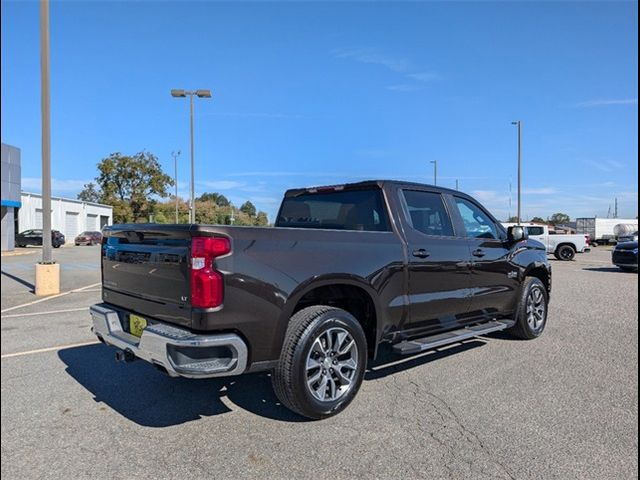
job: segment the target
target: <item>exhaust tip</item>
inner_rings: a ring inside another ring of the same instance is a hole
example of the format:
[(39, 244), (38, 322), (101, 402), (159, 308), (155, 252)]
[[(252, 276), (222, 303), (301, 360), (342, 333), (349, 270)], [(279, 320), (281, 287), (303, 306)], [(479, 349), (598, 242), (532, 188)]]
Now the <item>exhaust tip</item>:
[(128, 350), (117, 350), (115, 354), (115, 360), (119, 362), (123, 362), (128, 363), (133, 362), (136, 358), (134, 354), (131, 350), (127, 349)]

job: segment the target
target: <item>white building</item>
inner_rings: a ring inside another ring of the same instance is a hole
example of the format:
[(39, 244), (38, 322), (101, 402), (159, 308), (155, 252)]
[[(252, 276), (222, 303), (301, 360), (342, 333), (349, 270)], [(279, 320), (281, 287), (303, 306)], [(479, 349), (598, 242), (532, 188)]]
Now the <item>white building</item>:
[[(83, 231), (100, 231), (103, 226), (112, 224), (112, 206), (58, 197), (52, 197), (52, 209), (51, 214), (52, 228), (61, 232), (65, 235), (67, 242), (73, 242), (75, 237)], [(31, 229), (42, 229), (42, 195), (38, 194), (22, 192), (21, 197), (21, 206), (18, 213), (18, 228), (20, 232)]]

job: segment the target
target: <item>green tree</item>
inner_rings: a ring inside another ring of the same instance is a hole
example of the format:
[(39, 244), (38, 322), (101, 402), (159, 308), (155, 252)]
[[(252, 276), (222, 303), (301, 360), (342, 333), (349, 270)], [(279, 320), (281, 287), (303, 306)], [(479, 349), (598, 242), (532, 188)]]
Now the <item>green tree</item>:
[(250, 217), (255, 217), (256, 215), (256, 207), (249, 201), (247, 201), (241, 205), (240, 210), (240, 211), (244, 213)]
[(254, 222), (255, 226), (268, 226), (268, 219), (267, 214), (263, 211), (259, 211), (256, 216)]
[(540, 217), (536, 217), (538, 216), (532, 218), (531, 222), (542, 223), (547, 223), (547, 221)]
[(517, 216), (512, 216), (508, 218), (506, 223), (517, 223), (518, 221), (518, 220)]
[(95, 183), (91, 182), (84, 185), (83, 189), (77, 196), (78, 199), (83, 201), (88, 202), (98, 203), (102, 201), (102, 193), (96, 189)]
[(155, 155), (145, 151), (129, 156), (116, 152), (103, 159), (98, 165), (99, 175), (96, 179), (102, 193), (101, 201), (114, 207), (113, 213), (114, 221), (118, 223), (146, 221), (153, 212), (156, 201), (155, 197), (168, 197), (168, 188), (174, 184), (170, 176), (164, 173)]
[(209, 201), (220, 207), (226, 207), (230, 206), (230, 201), (223, 195), (216, 192), (205, 192), (196, 199), (197, 201), (204, 202)]
[(570, 216), (564, 213), (554, 213), (549, 219), (549, 223), (553, 224), (554, 225), (559, 225), (566, 224), (570, 222)]

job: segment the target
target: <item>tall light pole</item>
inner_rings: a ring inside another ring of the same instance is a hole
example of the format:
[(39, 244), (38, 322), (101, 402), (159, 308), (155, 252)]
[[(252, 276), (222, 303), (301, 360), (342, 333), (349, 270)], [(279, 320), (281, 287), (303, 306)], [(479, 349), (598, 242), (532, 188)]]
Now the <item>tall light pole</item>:
[(437, 160), (433, 160), (435, 161), (430, 161), (434, 166), (434, 185), (437, 185)]
[(178, 204), (178, 173), (177, 162), (179, 155), (180, 157), (181, 152), (180, 150), (176, 151), (172, 151), (172, 156), (174, 160), (174, 173), (175, 195), (175, 223), (177, 224), (179, 223)]
[(180, 98), (189, 97), (190, 103), (190, 139), (191, 161), (191, 174), (190, 197), (190, 223), (195, 223), (195, 190), (194, 157), (194, 110), (193, 97), (196, 96), (200, 98), (211, 98), (211, 91), (209, 90), (201, 89), (192, 91), (179, 89), (172, 89), (171, 92), (172, 97)]
[(59, 293), (59, 266), (52, 260), (51, 211), (51, 144), (50, 121), (50, 69), (49, 0), (40, 0), (40, 19), (41, 105), (42, 167), (42, 217), (43, 221), (42, 230), (42, 261), (36, 265), (36, 280), (35, 291), (36, 295), (47, 295)]
[(522, 167), (521, 144), (521, 130), (522, 122), (520, 120), (512, 122), (512, 124), (517, 126), (517, 137), (518, 151), (517, 156), (518, 160), (517, 177), (517, 224), (520, 225), (521, 221), (521, 198), (522, 176)]

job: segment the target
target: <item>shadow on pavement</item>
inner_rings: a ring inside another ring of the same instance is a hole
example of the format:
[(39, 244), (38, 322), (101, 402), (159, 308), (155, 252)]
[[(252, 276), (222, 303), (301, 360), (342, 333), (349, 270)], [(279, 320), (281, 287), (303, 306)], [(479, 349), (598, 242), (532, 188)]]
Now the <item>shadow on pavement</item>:
[[(114, 359), (115, 349), (101, 344), (91, 345), (60, 350), (57, 355), (66, 364), (66, 372), (93, 395), (96, 402), (102, 402), (125, 417), (139, 425), (158, 428), (181, 424), (205, 417), (227, 413), (232, 410), (220, 399), (226, 397), (234, 404), (257, 415), (275, 420), (289, 422), (299, 422), (308, 421), (280, 404), (272, 389), (270, 373), (257, 373), (238, 376), (196, 380), (168, 377), (146, 362), (138, 361), (127, 364), (117, 363)], [(377, 379), (485, 345), (481, 339), (473, 339), (450, 347), (429, 351), (413, 356), (396, 355), (387, 345), (381, 347), (379, 358), (369, 364), (364, 379), (368, 381)]]
[(617, 267), (586, 267), (582, 269), (586, 271), (591, 271), (605, 273), (623, 273), (621, 274), (628, 273), (637, 273), (636, 271), (632, 270), (623, 270)]
[(475, 338), (452, 346), (426, 351), (416, 355), (409, 356), (396, 354), (389, 345), (381, 345), (376, 362), (370, 362), (368, 369), (364, 376), (365, 381), (374, 380), (435, 361), (466, 351), (483, 346), (487, 343), (480, 338)]
[(19, 277), (7, 272), (3, 270), (0, 272), (5, 276), (29, 288), (32, 294), (35, 290), (35, 286), (31, 283)]
[(163, 427), (185, 423), (204, 417), (222, 414), (232, 411), (221, 399), (226, 396), (232, 403), (257, 415), (280, 421), (298, 422), (306, 421), (280, 404), (272, 389), (270, 375), (266, 373), (247, 374), (243, 376), (196, 380), (168, 377), (143, 360), (127, 364), (117, 363), (114, 359), (115, 349), (99, 344), (72, 348), (59, 351), (58, 356), (67, 365), (66, 372), (85, 388), (93, 394), (95, 401), (104, 403), (128, 419), (142, 426)]

